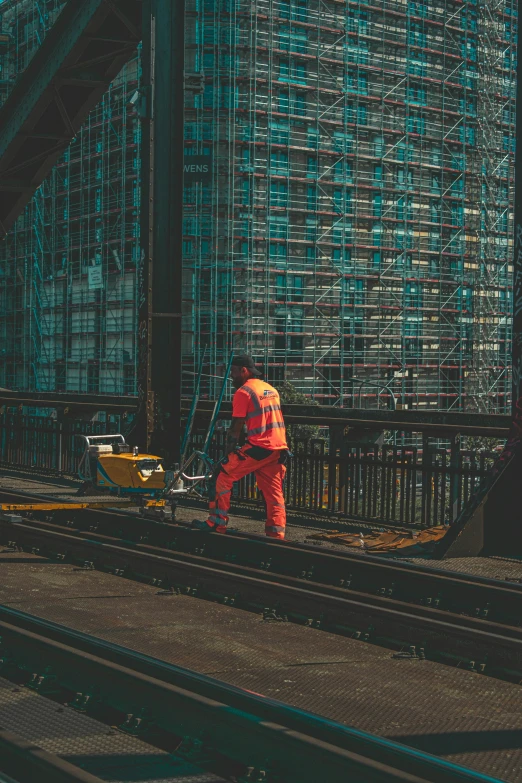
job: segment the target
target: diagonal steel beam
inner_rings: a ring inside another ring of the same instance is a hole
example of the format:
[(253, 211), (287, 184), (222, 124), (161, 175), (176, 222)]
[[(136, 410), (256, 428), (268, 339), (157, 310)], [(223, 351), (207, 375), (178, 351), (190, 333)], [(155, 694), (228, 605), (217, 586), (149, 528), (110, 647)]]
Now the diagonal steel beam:
[[(142, 0), (69, 0), (28, 67), (21, 75), (0, 112), (0, 234), (8, 231), (78, 131), (90, 112), (101, 99), (111, 83), (136, 50), (141, 37), (142, 19)], [(12, 172), (16, 172), (16, 187), (13, 188)]]

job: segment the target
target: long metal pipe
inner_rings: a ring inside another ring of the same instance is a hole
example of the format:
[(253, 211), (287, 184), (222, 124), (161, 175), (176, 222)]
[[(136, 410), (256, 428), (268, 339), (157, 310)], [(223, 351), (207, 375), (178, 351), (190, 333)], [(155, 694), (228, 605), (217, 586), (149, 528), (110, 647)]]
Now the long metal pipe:
[[(512, 365), (512, 437), (522, 438), (522, 36), (519, 30), (517, 45), (517, 76), (516, 99), (516, 138), (515, 161), (514, 205), (513, 305)], [(518, 17), (519, 21), (522, 11), (522, 0), (518, 2)]]

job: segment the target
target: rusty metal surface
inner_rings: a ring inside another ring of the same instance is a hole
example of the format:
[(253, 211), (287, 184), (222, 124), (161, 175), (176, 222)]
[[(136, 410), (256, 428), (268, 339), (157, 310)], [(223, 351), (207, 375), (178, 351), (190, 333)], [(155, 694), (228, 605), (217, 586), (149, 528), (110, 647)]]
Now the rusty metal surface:
[(192, 765), (153, 747), (136, 738), (122, 733), (70, 708), (61, 706), (25, 688), (17, 687), (0, 677), (0, 723), (49, 752), (64, 758), (71, 763), (111, 783), (203, 783), (222, 783), (222, 779), (212, 774), (202, 772)]
[(3, 563), (0, 590), (0, 601), (23, 610), (229, 682), (356, 727), (409, 744), (514, 783), (522, 783), (522, 706), (519, 687), (468, 672), (424, 661), (395, 658), (389, 650), (292, 624), (264, 622), (260, 617), (244, 611), (184, 596), (166, 595), (155, 588), (97, 572), (79, 572), (68, 565)]

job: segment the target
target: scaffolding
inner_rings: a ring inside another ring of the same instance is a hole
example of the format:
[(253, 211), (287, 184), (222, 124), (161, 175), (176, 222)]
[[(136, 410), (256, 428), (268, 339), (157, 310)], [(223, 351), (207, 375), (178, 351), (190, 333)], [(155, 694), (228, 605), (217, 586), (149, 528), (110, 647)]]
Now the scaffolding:
[(201, 102), (187, 111), (186, 152), (214, 152), (214, 181), (211, 189), (187, 188), (186, 250), (187, 300), (193, 300), (194, 361), (205, 341), (213, 346), (214, 371), (229, 347), (245, 347), (264, 365), (269, 380), (289, 379), (299, 388), (324, 403), (351, 406), (362, 388), (362, 398), (375, 405), (378, 386), (391, 388), (402, 406), (505, 411), (509, 389), (508, 373), (512, 214), (509, 207), (513, 173), (514, 5), (497, 0), (365, 3), (348, 0), (227, 0), (202, 2), (192, 7), (198, 21), (196, 43), (207, 86)]
[[(136, 267), (139, 257), (139, 176), (140, 122), (130, 100), (139, 88), (138, 62), (135, 58), (120, 74), (19, 220), (0, 250), (0, 293), (3, 305), (0, 315), (0, 333), (3, 355), (0, 364), (0, 386), (23, 389), (134, 394), (136, 390), (137, 332)], [(63, 6), (62, 0), (13, 0), (2, 5), (2, 29), (12, 34), (14, 45), (2, 64), (6, 92), (19, 71), (24, 68)]]
[[(512, 0), (388, 0), (370, 4), (348, 0), (188, 0), (186, 74), (204, 76), (204, 92), (186, 92), (185, 155), (208, 155), (212, 163), (212, 182), (186, 185), (184, 197), (183, 308), (184, 392), (190, 393), (202, 350), (207, 347), (203, 393), (215, 396), (221, 370), (231, 349), (248, 349), (264, 367), (268, 381), (286, 380), (321, 402), (340, 406), (384, 404), (390, 388), (401, 407), (505, 411), (508, 405), (512, 252), (512, 209), (516, 8)], [(139, 88), (139, 60), (129, 63), (0, 249), (1, 345), (0, 384), (14, 388), (134, 393), (136, 366), (136, 267), (139, 262), (139, 121), (129, 101)], [(3, 27), (15, 37), (12, 51), (0, 58), (2, 95), (33, 53), (63, 3), (58, 0), (9, 0), (0, 6)]]

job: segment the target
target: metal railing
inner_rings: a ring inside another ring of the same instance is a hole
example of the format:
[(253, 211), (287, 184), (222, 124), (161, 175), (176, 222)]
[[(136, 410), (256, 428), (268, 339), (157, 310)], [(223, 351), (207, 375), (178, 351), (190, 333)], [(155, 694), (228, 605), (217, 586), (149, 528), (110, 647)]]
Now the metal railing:
[(84, 443), (77, 435), (95, 435), (112, 434), (119, 431), (119, 423), (71, 419), (58, 420), (41, 416), (33, 416), (20, 413), (3, 412), (0, 416), (0, 464), (6, 467), (38, 470), (61, 475), (77, 475), (78, 468), (84, 449)]
[[(293, 457), (289, 460), (285, 485), (285, 500), (289, 509), (337, 517), (337, 521), (356, 520), (384, 525), (411, 525), (417, 527), (428, 527), (452, 523), (488, 475), (496, 456), (495, 451), (462, 449), (457, 438), (445, 448), (439, 441), (424, 435), (421, 446), (399, 445), (365, 446), (351, 448), (342, 456), (329, 449), (327, 439), (298, 440), (292, 444)], [(233, 497), (243, 503), (262, 504), (262, 497), (257, 487), (254, 475), (249, 475), (234, 486)], [(221, 432), (214, 442), (211, 457), (218, 460), (224, 453), (224, 438)]]
[[(485, 448), (476, 449), (466, 448), (466, 438), (460, 439), (455, 418), (444, 429), (430, 421), (406, 423), (390, 420), (399, 417), (398, 412), (366, 411), (347, 411), (346, 416), (359, 424), (347, 432), (376, 432), (388, 425), (386, 443), (379, 445), (355, 445), (343, 435), (344, 422), (338, 417), (326, 420), (325, 438), (295, 439), (292, 445), (293, 458), (289, 461), (285, 489), (286, 501), (290, 509), (335, 517), (336, 521), (356, 520), (383, 525), (408, 525), (423, 527), (452, 523), (488, 475), (496, 455), (490, 444), (501, 443), (503, 428), (496, 419), (491, 422), (489, 432), (485, 432), (484, 418), (476, 433), (484, 438), (488, 435)], [(20, 410), (5, 408), (0, 415), (0, 464), (6, 467), (41, 470), (59, 475), (76, 475), (83, 448), (79, 434), (94, 435), (117, 433), (125, 422), (116, 415), (112, 416), (113, 421), (92, 421), (64, 416), (57, 418), (27, 415)], [(234, 488), (234, 499), (248, 505), (259, 505), (262, 499), (252, 475), (240, 481)], [(225, 434), (219, 430), (214, 438), (210, 456), (217, 460), (224, 454)], [(202, 421), (192, 440), (192, 447), (201, 448), (204, 437), (204, 426)], [(306, 422), (320, 425), (324, 417), (324, 408), (317, 411), (313, 422), (308, 415)], [(462, 429), (470, 436), (474, 429), (468, 418), (463, 416)], [(295, 414), (288, 419), (298, 422), (305, 418)]]

